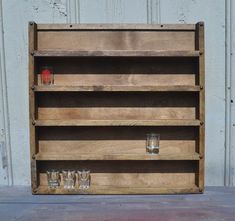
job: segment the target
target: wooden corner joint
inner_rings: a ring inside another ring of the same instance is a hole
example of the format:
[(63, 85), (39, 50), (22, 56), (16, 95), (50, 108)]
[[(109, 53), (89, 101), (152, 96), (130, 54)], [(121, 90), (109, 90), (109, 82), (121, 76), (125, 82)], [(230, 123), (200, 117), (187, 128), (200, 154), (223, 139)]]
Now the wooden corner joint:
[(30, 52), (31, 56), (34, 56), (34, 50), (33, 50), (31, 51)]
[(35, 160), (36, 158), (35, 154), (32, 154), (32, 159)]
[(33, 118), (32, 123), (33, 126), (34, 124), (35, 126), (36, 122)]
[(32, 187), (32, 193), (35, 194), (37, 193), (37, 188), (36, 187)]
[(203, 159), (204, 157), (201, 153), (199, 156), (200, 159)]
[(34, 92), (35, 89), (35, 85), (32, 85), (31, 88)]
[(202, 121), (200, 121), (200, 125), (203, 126), (204, 124), (204, 122)]
[(199, 190), (199, 192), (203, 192), (203, 188), (200, 187)]
[(203, 85), (200, 85), (200, 90), (203, 90), (204, 89)]

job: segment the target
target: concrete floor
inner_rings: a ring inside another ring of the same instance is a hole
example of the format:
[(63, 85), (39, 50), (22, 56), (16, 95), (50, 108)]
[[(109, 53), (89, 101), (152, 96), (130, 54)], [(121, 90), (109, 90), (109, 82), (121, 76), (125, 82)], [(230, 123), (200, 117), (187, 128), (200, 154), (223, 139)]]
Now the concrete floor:
[(106, 220), (119, 221), (128, 220), (135, 221), (146, 220), (150, 221), (154, 220), (161, 221), (222, 221), (235, 221), (235, 188), (211, 187), (206, 188), (205, 194), (193, 195), (156, 195), (148, 196), (144, 195), (140, 196), (115, 196), (111, 195), (105, 196), (48, 196), (32, 196), (29, 187), (0, 187), (0, 221), (10, 221), (14, 220), (21, 221), (69, 221), (77, 221)]

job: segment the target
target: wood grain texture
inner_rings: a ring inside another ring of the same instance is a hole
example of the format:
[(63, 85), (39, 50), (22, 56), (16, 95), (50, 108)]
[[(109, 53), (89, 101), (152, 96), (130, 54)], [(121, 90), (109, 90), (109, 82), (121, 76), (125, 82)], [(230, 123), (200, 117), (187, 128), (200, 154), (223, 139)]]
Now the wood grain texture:
[(174, 30), (178, 31), (180, 30), (191, 31), (195, 31), (195, 24), (166, 24), (162, 25), (158, 24), (38, 24), (38, 30), (40, 31), (53, 30), (101, 30), (134, 30), (138, 31), (149, 30), (153, 30), (157, 31), (162, 30)]
[(144, 50), (140, 51), (134, 50), (112, 50), (92, 51), (93, 50), (86, 51), (82, 51), (80, 50), (76, 51), (68, 50), (64, 51), (60, 50), (45, 50), (43, 51), (34, 51), (34, 56), (37, 57), (198, 57), (199, 55), (199, 51), (184, 51), (156, 50), (158, 51)]
[(102, 155), (92, 154), (81, 154), (75, 155), (74, 153), (68, 154), (60, 153), (62, 154), (55, 153), (54, 155), (46, 153), (40, 153), (35, 156), (37, 161), (38, 160), (199, 160), (200, 158), (199, 154), (196, 153), (192, 154), (178, 154), (174, 153), (170, 154), (162, 154), (158, 155), (150, 154), (107, 154)]
[(203, 123), (200, 128), (199, 133), (199, 152), (201, 156), (203, 156), (199, 163), (199, 181), (198, 179), (200, 191), (204, 191), (204, 186), (205, 172), (204, 174), (205, 168), (205, 55), (204, 34), (204, 24), (203, 22), (199, 22), (196, 26), (197, 39), (197, 46), (200, 51), (199, 66), (199, 79), (202, 90), (200, 92), (199, 106), (199, 110), (200, 114), (199, 114), (201, 122), (203, 122)]
[[(34, 76), (31, 93), (33, 97), (36, 107), (32, 123), (34, 127), (34, 150), (32, 170), (39, 180), (33, 190), (35, 194), (142, 194), (165, 193), (196, 193), (203, 192), (204, 183), (204, 49), (202, 23), (194, 25), (156, 25), (152, 26), (144, 25), (50, 25), (39, 25), (37, 32), (37, 46), (30, 51), (35, 63), (35, 67), (32, 72)], [(84, 168), (89, 169), (91, 173), (91, 188), (85, 193), (77, 190), (69, 192), (63, 189), (63, 180), (60, 188), (53, 190), (48, 189), (47, 184), (46, 171), (52, 169), (60, 171), (68, 169), (79, 170)], [(146, 154), (145, 146), (146, 136), (149, 132), (160, 133), (161, 137), (159, 155), (152, 155)], [(55, 85), (49, 86), (40, 85), (40, 67), (46, 65), (53, 67)]]
[[(153, 86), (151, 87), (160, 86), (192, 86), (199, 85), (197, 74), (197, 60), (194, 58), (171, 58), (173, 57), (165, 58), (143, 57), (139, 58), (133, 57), (121, 57), (117, 58), (107, 57), (106, 58), (100, 57), (82, 57), (78, 58), (74, 57), (42, 57), (37, 59), (38, 67), (45, 66), (52, 66), (54, 71), (54, 80), (55, 86), (96, 86), (97, 89), (107, 86)], [(38, 81), (40, 84), (40, 75), (38, 74)], [(36, 72), (40, 74), (40, 67)]]
[(38, 50), (59, 50), (63, 51), (66, 50), (87, 51), (91, 50), (95, 51), (118, 50), (132, 50), (136, 51), (141, 50), (152, 50), (193, 51), (195, 50), (195, 31), (161, 31), (157, 32), (151, 31), (121, 31), (123, 30), (113, 32), (108, 30), (104, 31), (98, 31), (100, 30), (90, 32), (85, 30), (83, 31), (56, 31), (52, 30), (50, 31), (38, 31)]
[(37, 188), (38, 184), (37, 175), (36, 160), (35, 162), (34, 156), (36, 152), (36, 137), (35, 128), (32, 124), (37, 114), (35, 107), (36, 105), (34, 93), (31, 89), (33, 85), (37, 84), (37, 79), (34, 73), (35, 68), (34, 65), (34, 58), (31, 54), (32, 51), (37, 49), (37, 26), (35, 23), (31, 22), (29, 24), (29, 68), (28, 66), (29, 74), (29, 118), (30, 140), (30, 144), (31, 174), (31, 181), (32, 191), (33, 191)]
[(200, 121), (198, 120), (167, 120), (169, 119), (163, 120), (77, 120), (71, 119), (73, 120), (65, 120), (61, 119), (63, 120), (35, 120), (35, 126), (200, 126)]
[(105, 86), (107, 85), (93, 86), (59, 86), (55, 85), (49, 86), (40, 85), (34, 87), (34, 90), (40, 92), (70, 92), (78, 91), (76, 92), (97, 91), (108, 91), (106, 92), (112, 91), (117, 92), (121, 92), (126, 91), (124, 92), (137, 91), (135, 92), (141, 91), (145, 92), (150, 91), (160, 91), (158, 92), (167, 91), (192, 91), (197, 92), (195, 91), (200, 91), (200, 86), (185, 86), (181, 85), (165, 86), (156, 86), (152, 85), (148, 86), (137, 86), (115, 85), (111, 85)]

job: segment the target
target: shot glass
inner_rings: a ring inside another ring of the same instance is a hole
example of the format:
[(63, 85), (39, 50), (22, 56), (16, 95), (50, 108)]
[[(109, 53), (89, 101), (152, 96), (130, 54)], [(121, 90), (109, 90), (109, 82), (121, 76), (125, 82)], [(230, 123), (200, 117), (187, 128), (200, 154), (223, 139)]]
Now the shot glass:
[(59, 171), (53, 170), (48, 171), (46, 172), (47, 174), (48, 187), (51, 188), (58, 188), (56, 187), (60, 186), (60, 175)]
[(75, 179), (76, 181), (75, 171), (68, 170), (66, 171), (62, 171), (63, 178), (64, 188), (65, 189), (74, 189), (75, 187)]
[(41, 84), (44, 85), (50, 85), (54, 84), (54, 77), (53, 68), (49, 66), (42, 66), (41, 69), (40, 74), (41, 80)]
[(85, 190), (89, 188), (90, 186), (90, 170), (84, 170), (86, 169), (79, 171), (77, 171), (78, 175), (78, 183), (79, 189)]
[(149, 133), (148, 135), (147, 133), (146, 144), (146, 152), (152, 154), (159, 154), (159, 148), (160, 138), (160, 134), (153, 133)]

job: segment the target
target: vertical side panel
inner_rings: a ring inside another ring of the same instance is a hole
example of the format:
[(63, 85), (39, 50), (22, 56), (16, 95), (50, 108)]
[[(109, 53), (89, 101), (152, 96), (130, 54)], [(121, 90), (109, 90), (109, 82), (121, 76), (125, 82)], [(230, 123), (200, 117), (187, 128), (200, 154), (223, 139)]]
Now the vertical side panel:
[(35, 156), (36, 150), (36, 142), (35, 135), (36, 137), (35, 130), (34, 122), (35, 116), (35, 95), (33, 89), (36, 79), (34, 72), (35, 71), (34, 64), (34, 60), (33, 51), (37, 49), (37, 26), (34, 22), (30, 22), (29, 25), (29, 108), (30, 108), (29, 112), (29, 116), (30, 140), (30, 147), (31, 167), (31, 181), (32, 191), (34, 192), (37, 187), (37, 183), (36, 164)]
[(204, 57), (205, 53), (204, 46), (204, 24), (203, 22), (199, 22), (196, 26), (196, 50), (200, 50), (199, 65), (199, 82), (201, 90), (200, 92), (199, 99), (199, 116), (201, 123), (201, 125), (199, 131), (199, 150), (200, 158), (201, 158), (199, 162), (199, 190), (202, 191), (204, 190), (204, 162), (205, 156), (204, 158), (205, 152), (205, 66), (204, 62), (205, 58)]

